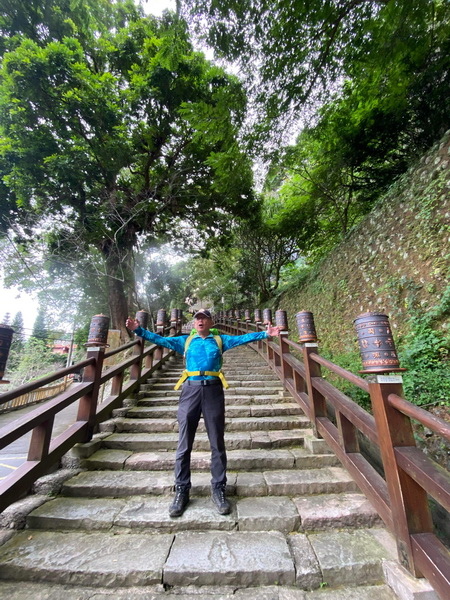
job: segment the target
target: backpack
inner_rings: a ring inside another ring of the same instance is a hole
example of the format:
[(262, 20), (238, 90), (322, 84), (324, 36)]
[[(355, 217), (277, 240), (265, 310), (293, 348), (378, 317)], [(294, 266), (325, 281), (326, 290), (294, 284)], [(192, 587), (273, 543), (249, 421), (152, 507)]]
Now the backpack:
[[(222, 366), (222, 351), (223, 343), (222, 339), (218, 333), (218, 329), (211, 329), (210, 331), (213, 335), (219, 349), (221, 356), (219, 371), (215, 372), (206, 371), (202, 372), (201, 371), (189, 372), (185, 369), (182, 374), (174, 388), (177, 391), (182, 384), (189, 376), (210, 375), (214, 376), (218, 376), (222, 382), (224, 388), (228, 388), (229, 386), (221, 370)], [(184, 360), (186, 360), (187, 351), (192, 340), (192, 339), (198, 335), (196, 330), (193, 329), (186, 340), (184, 350)]]

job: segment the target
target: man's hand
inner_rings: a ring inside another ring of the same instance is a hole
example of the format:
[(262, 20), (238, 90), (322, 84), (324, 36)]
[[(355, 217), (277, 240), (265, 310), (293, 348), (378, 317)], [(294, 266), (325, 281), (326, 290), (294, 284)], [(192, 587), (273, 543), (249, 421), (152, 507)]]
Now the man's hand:
[(282, 331), (282, 328), (278, 326), (272, 326), (272, 324), (270, 322), (267, 327), (267, 332), (270, 337), (279, 336), (281, 331)]
[(126, 321), (126, 327), (132, 331), (136, 330), (140, 325), (139, 321), (136, 319), (128, 318)]

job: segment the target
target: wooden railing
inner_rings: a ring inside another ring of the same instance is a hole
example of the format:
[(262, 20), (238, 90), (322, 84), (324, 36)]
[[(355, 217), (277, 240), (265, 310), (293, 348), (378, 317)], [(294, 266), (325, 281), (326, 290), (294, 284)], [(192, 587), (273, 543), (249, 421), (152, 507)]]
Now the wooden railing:
[(0, 413), (28, 406), (42, 402), (57, 395), (66, 389), (70, 385), (71, 381), (64, 377), (64, 380), (55, 385), (40, 388), (16, 397), (10, 401), (2, 403), (1, 398), (0, 399)]
[[(89, 348), (85, 360), (47, 376), (0, 395), (0, 405), (7, 403), (22, 395), (36, 391), (75, 372), (84, 371), (82, 383), (73, 384), (67, 390), (4, 427), (0, 429), (0, 450), (31, 432), (27, 460), (10, 475), (0, 482), (0, 511), (26, 494), (38, 478), (47, 473), (58, 464), (62, 456), (76, 444), (90, 441), (97, 425), (110, 417), (114, 409), (121, 406), (125, 398), (138, 391), (141, 384), (174, 353), (153, 344), (146, 347), (142, 338), (137, 339), (106, 353), (104, 346)], [(52, 436), (55, 418), (61, 411), (77, 401), (79, 401), (76, 421), (57, 437)], [(120, 353), (130, 354), (113, 367), (103, 367), (104, 360)], [(108, 396), (99, 403), (99, 390), (106, 382), (111, 382), (111, 389)], [(158, 334), (163, 335), (174, 335), (177, 331), (177, 327), (158, 327)]]
[[(324, 439), (373, 505), (397, 542), (399, 561), (416, 577), (424, 576), (428, 579), (442, 600), (450, 599), (450, 553), (435, 534), (427, 497), (431, 497), (440, 505), (450, 512), (450, 473), (430, 459), (415, 443), (411, 419), (420, 423), (450, 442), (450, 424), (403, 399), (401, 376), (372, 375), (366, 380), (319, 356), (317, 343), (297, 343), (289, 339), (287, 333), (282, 333), (279, 342), (258, 342), (252, 346), (266, 361), (298, 403), (310, 420), (316, 436)], [(369, 393), (372, 404), (373, 416), (322, 377), (322, 367)], [(263, 325), (228, 317), (221, 316), (217, 325), (221, 333), (240, 334), (262, 329)], [(361, 435), (371, 441), (379, 451), (382, 461), (384, 476), (360, 448)]]
[[(319, 356), (317, 343), (296, 343), (283, 331), (278, 342), (261, 341), (252, 346), (264, 358), (309, 418), (316, 435), (324, 439), (374, 506), (388, 528), (396, 538), (400, 562), (415, 576), (426, 576), (442, 600), (450, 598), (450, 553), (434, 533), (428, 502), (428, 495), (450, 512), (450, 474), (415, 446), (411, 418), (450, 442), (450, 424), (405, 401), (400, 376), (375, 375), (366, 380)], [(36, 479), (58, 464), (60, 458), (77, 443), (89, 441), (97, 425), (110, 417), (114, 409), (122, 405), (123, 400), (139, 390), (139, 386), (173, 353), (155, 345), (145, 347), (142, 339), (138, 338), (108, 353), (103, 346), (88, 349), (86, 360), (10, 392), (0, 395), (0, 404), (54, 382), (76, 371), (84, 369), (83, 381), (21, 418), (0, 430), (0, 450), (32, 431), (27, 460), (15, 472), (0, 483), (0, 510), (27, 493)], [(322, 377), (322, 367), (369, 393), (372, 402), (373, 416)], [(221, 315), (216, 322), (222, 333), (241, 334), (262, 329), (262, 324)], [(77, 419), (63, 433), (51, 439), (56, 414), (79, 399)], [(378, 450), (382, 460), (382, 474), (360, 450), (360, 436), (367, 438)], [(103, 369), (103, 360), (122, 352), (131, 354), (112, 367)], [(111, 381), (111, 393), (99, 405), (98, 400), (100, 386)], [(160, 334), (176, 335), (180, 328), (180, 320), (169, 328), (157, 327)]]

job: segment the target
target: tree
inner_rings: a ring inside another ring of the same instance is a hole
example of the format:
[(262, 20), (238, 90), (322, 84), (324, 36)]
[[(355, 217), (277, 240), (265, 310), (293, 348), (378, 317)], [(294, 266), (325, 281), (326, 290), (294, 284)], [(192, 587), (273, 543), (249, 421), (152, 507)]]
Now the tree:
[(236, 230), (236, 242), (240, 250), (239, 270), (237, 276), (241, 290), (248, 300), (256, 296), (255, 300), (259, 304), (266, 302), (274, 295), (281, 282), (282, 268), (293, 261), (298, 257), (298, 247), (297, 236), (295, 232), (289, 233), (284, 232), (266, 217), (257, 227), (253, 224), (243, 223)]
[(21, 311), (18, 311), (15, 315), (11, 325), (14, 331), (12, 339), (8, 361), (8, 366), (9, 370), (14, 371), (17, 367), (20, 361), (21, 355), (25, 344), (24, 325), (23, 317)]
[(65, 366), (60, 357), (51, 353), (51, 351), (43, 339), (32, 337), (27, 340), (17, 365), (14, 370), (10, 372), (9, 376), (11, 388), (14, 388), (40, 377), (42, 377), (49, 373), (52, 373)]
[(49, 333), (46, 324), (46, 319), (45, 312), (43, 308), (39, 308), (39, 310), (34, 323), (32, 333), (32, 337), (38, 340), (42, 340), (43, 342), (47, 341), (49, 337)]
[(398, 102), (414, 107), (416, 135), (421, 134), (434, 141), (436, 134), (448, 121), (450, 6), (448, 0), (418, 0), (414, 2), (396, 2), (392, 0), (325, 0), (278, 2), (271, 0), (184, 0), (181, 4), (194, 30), (222, 56), (237, 63), (247, 76), (247, 86), (260, 110), (259, 129), (265, 136), (271, 130), (280, 135), (273, 119), (301, 118), (303, 122), (309, 117), (314, 118), (318, 107), (333, 96), (346, 81), (363, 81), (374, 103), (380, 96), (393, 106)]
[(117, 2), (109, 29), (81, 29), (72, 23), (71, 30), (36, 40), (19, 34), (3, 57), (0, 116), (4, 137), (0, 152), (0, 166), (10, 221), (3, 226), (17, 224), (19, 206), (28, 212), (26, 227), (16, 231), (17, 239), (26, 244), (40, 236), (52, 254), (73, 263), (81, 256), (96, 254), (103, 266), (113, 327), (121, 329), (125, 337), (124, 322), (129, 312), (128, 299), (134, 295), (134, 250), (145, 240), (169, 233), (175, 236), (182, 220), (193, 220), (203, 237), (220, 238), (228, 229), (229, 213), (245, 217), (252, 205), (251, 168), (238, 143), (238, 130), (244, 116), (245, 96), (237, 79), (208, 63), (201, 54), (193, 52), (183, 23), (169, 13), (161, 20), (143, 17), (132, 3)]

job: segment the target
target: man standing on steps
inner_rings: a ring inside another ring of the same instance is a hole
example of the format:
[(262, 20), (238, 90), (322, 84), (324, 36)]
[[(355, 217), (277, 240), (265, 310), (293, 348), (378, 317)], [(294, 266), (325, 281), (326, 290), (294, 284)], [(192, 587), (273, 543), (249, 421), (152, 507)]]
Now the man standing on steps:
[[(280, 328), (268, 325), (267, 330), (238, 336), (220, 335), (222, 342), (222, 352), (211, 331), (213, 320), (209, 310), (200, 310), (194, 316), (194, 326), (197, 333), (190, 341), (186, 354), (187, 378), (184, 382), (178, 408), (179, 435), (175, 461), (175, 495), (169, 510), (170, 517), (180, 517), (188, 504), (191, 485), (191, 453), (200, 416), (203, 415), (211, 450), (211, 497), (220, 514), (229, 514), (231, 507), (226, 497), (226, 469), (227, 461), (224, 438), (225, 420), (225, 402), (222, 381), (219, 375), (222, 361), (222, 353), (232, 348), (259, 340), (267, 339), (280, 334)], [(163, 337), (141, 328), (137, 320), (129, 318), (125, 325), (137, 335), (154, 343), (184, 354), (188, 335), (169, 337)]]

